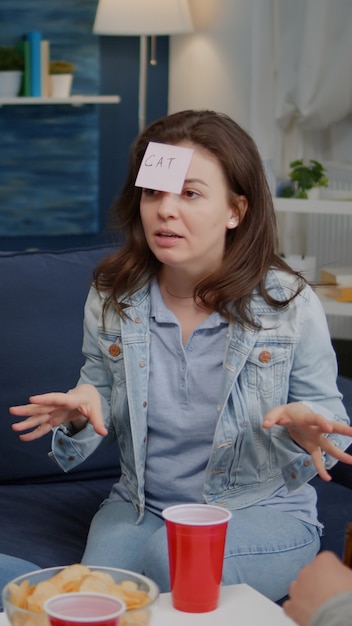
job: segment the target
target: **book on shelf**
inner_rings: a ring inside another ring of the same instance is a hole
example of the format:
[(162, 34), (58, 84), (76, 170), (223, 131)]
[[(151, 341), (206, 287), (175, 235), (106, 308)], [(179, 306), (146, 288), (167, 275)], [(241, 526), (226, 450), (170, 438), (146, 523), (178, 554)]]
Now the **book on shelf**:
[(29, 46), (28, 42), (24, 36), (17, 44), (16, 48), (23, 58), (23, 69), (21, 85), (19, 93), (19, 96), (30, 96), (29, 75)]
[(26, 34), (27, 41), (29, 42), (29, 49), (30, 71), (30, 96), (34, 97), (38, 97), (42, 96), (42, 89), (41, 66), (41, 46), (42, 36), (41, 32), (37, 31), (31, 31)]
[(50, 42), (47, 40), (42, 40), (41, 43), (41, 95), (44, 97), (50, 97), (50, 76), (49, 72), (50, 62)]
[(320, 273), (320, 279), (322, 283), (328, 283), (326, 284), (336, 285), (340, 287), (352, 287), (352, 267), (346, 267), (330, 266), (321, 268)]
[(34, 31), (24, 34), (22, 38), (18, 43), (16, 47), (23, 57), (24, 63), (23, 74), (20, 92), (19, 96), (30, 97), (48, 97), (51, 95), (50, 70), (50, 41), (46, 39), (42, 39), (42, 34), (38, 31)]
[(333, 299), (338, 302), (352, 302), (352, 282), (350, 286), (330, 286), (324, 294), (325, 296)]
[(23, 91), (22, 95), (26, 97), (31, 96), (31, 90), (30, 67), (30, 46), (29, 42), (26, 38), (23, 40), (24, 62), (23, 85)]

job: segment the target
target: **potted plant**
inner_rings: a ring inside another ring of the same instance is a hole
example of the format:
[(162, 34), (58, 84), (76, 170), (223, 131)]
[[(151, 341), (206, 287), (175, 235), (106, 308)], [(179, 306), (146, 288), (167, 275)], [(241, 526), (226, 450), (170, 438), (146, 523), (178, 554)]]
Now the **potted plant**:
[(53, 97), (67, 97), (70, 95), (71, 91), (75, 67), (73, 63), (63, 60), (52, 60), (49, 65), (49, 70), (51, 87), (50, 94)]
[(326, 175), (325, 170), (322, 164), (316, 160), (312, 159), (306, 165), (303, 160), (296, 160), (290, 163), (291, 170), (289, 175), (292, 185), (286, 186), (282, 191), (282, 197), (292, 197), (306, 199), (311, 195), (311, 190), (319, 189), (319, 187), (326, 187), (328, 184), (328, 179)]
[(24, 60), (22, 56), (15, 47), (9, 46), (0, 46), (0, 97), (17, 97), (20, 89), (22, 76), (24, 67)]

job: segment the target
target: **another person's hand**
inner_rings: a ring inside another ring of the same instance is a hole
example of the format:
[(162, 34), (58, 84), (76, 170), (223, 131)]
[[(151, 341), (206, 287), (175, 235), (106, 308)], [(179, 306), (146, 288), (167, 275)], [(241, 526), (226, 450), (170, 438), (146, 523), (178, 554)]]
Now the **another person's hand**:
[(85, 383), (65, 393), (56, 392), (33, 396), (28, 400), (30, 404), (10, 407), (10, 414), (27, 418), (12, 425), (13, 430), (19, 432), (31, 430), (19, 436), (22, 441), (31, 441), (39, 438), (46, 434), (54, 427), (60, 424), (71, 422), (77, 430), (82, 429), (89, 420), (97, 433), (103, 435), (107, 434), (102, 415), (100, 397), (98, 392), (94, 386)]
[(352, 592), (352, 570), (345, 566), (334, 553), (326, 551), (319, 554), (312, 562), (302, 569), (297, 578), (290, 586), (289, 591), (289, 599), (283, 604), (283, 608), (286, 614), (300, 626), (307, 626), (314, 613), (319, 607), (333, 596), (346, 592)]
[(322, 451), (344, 463), (352, 464), (352, 456), (340, 450), (325, 434), (336, 433), (352, 437), (352, 427), (340, 423), (335, 421), (330, 421), (312, 411), (302, 403), (297, 402), (278, 406), (272, 409), (264, 416), (263, 425), (264, 428), (270, 428), (275, 425), (279, 425), (287, 427), (291, 437), (294, 441), (311, 455), (313, 462), (318, 473), (323, 480), (329, 481), (331, 478), (324, 466), (322, 455)]

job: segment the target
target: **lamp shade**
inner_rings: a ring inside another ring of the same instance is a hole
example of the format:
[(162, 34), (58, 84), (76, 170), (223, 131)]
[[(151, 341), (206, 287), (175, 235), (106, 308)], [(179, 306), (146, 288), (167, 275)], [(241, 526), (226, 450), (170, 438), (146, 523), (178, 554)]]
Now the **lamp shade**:
[(186, 33), (193, 31), (191, 15), (187, 0), (99, 0), (93, 30), (94, 34), (109, 35), (166, 35)]

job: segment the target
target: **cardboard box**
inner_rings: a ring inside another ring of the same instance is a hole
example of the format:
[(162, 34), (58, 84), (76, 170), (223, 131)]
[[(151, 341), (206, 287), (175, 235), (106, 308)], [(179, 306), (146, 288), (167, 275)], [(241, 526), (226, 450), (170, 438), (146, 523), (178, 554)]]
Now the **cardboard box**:
[(352, 286), (346, 287), (341, 287), (337, 286), (335, 287), (331, 287), (323, 294), (326, 296), (330, 298), (332, 298), (338, 302), (352, 302)]
[(321, 268), (320, 273), (320, 280), (322, 283), (341, 286), (346, 287), (352, 287), (352, 267), (344, 267), (330, 266)]

